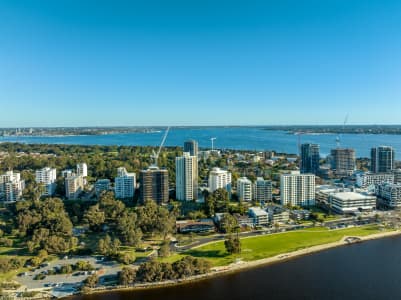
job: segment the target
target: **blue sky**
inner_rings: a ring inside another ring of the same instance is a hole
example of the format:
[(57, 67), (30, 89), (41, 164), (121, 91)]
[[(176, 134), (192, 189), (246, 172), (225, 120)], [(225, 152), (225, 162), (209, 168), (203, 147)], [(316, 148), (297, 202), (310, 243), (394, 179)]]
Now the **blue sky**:
[(266, 1), (196, 1), (118, 1), (38, 0), (26, 1), (0, 0), (0, 127), (11, 126), (158, 125), (341, 124), (348, 113), (350, 124), (401, 124), (401, 1), (394, 0), (294, 1), (278, 0)]

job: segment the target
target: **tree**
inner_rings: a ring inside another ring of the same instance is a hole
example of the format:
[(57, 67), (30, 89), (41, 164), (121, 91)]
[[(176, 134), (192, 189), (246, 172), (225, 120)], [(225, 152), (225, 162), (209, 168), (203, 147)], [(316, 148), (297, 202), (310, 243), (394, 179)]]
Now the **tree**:
[(137, 215), (133, 212), (127, 211), (126, 209), (117, 220), (117, 224), (116, 229), (121, 237), (123, 242), (128, 245), (131, 246), (137, 246), (140, 242), (142, 238), (142, 232), (140, 228), (136, 226), (137, 220)]
[(112, 192), (103, 192), (100, 197), (99, 202), (99, 206), (102, 211), (104, 211), (105, 217), (108, 220), (113, 222), (122, 214), (125, 209), (125, 205), (122, 201), (114, 199), (114, 193)]
[(170, 255), (170, 246), (168, 241), (164, 241), (160, 247), (158, 253), (159, 256), (162, 257), (166, 257)]
[(227, 238), (224, 243), (226, 250), (229, 254), (239, 254), (241, 251), (241, 244), (240, 239), (236, 236), (231, 235), (231, 234), (227, 236)]
[(220, 222), (220, 228), (223, 232), (228, 233), (233, 233), (234, 231), (238, 226), (238, 222), (236, 218), (230, 214), (229, 213), (225, 213), (227, 214), (224, 214)]
[(98, 283), (99, 282), (99, 278), (97, 274), (93, 274), (86, 278), (84, 282), (84, 286), (91, 288), (97, 287), (96, 286)]
[(135, 255), (131, 253), (119, 253), (118, 256), (118, 261), (126, 265), (128, 265), (134, 263), (136, 259)]
[(89, 226), (91, 230), (95, 231), (99, 231), (101, 230), (101, 226), (105, 221), (105, 214), (99, 207), (99, 203), (95, 205), (91, 206), (85, 214), (84, 217), (84, 222), (86, 222)]
[(119, 239), (118, 238), (110, 239), (112, 238), (108, 235), (106, 235), (104, 239), (99, 239), (98, 244), (98, 250), (102, 255), (111, 256), (115, 256), (118, 254), (119, 248), (121, 245), (121, 243)]
[(144, 206), (139, 207), (137, 211), (138, 223), (143, 233), (152, 234), (161, 234), (165, 239), (168, 234), (174, 232), (175, 224), (175, 218), (174, 213), (170, 213), (166, 208), (159, 206), (153, 201), (146, 201)]
[(128, 285), (134, 283), (136, 278), (136, 271), (132, 268), (128, 267), (124, 267), (118, 274), (118, 281), (120, 285)]

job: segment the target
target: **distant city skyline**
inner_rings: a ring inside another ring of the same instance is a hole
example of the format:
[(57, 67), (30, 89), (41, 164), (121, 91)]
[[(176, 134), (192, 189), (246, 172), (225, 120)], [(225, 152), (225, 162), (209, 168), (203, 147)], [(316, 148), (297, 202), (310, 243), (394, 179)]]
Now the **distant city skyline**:
[(154, 126), (273, 125), (342, 125), (345, 115), (349, 115), (348, 124), (401, 124), (401, 42), (401, 1), (349, 1), (289, 1), (156, 1), (152, 2), (124, 1), (17, 1), (5, 0), (0, 3), (0, 127)]

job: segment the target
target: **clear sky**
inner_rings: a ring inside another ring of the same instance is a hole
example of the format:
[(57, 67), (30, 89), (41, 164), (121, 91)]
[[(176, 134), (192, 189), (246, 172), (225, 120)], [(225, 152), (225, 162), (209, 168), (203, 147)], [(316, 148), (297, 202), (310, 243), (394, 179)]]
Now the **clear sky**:
[(348, 113), (350, 123), (386, 123), (401, 124), (401, 0), (364, 0), (270, 1), (166, 0), (162, 1), (42, 0), (0, 0), (0, 127), (13, 126), (162, 125), (341, 124)]

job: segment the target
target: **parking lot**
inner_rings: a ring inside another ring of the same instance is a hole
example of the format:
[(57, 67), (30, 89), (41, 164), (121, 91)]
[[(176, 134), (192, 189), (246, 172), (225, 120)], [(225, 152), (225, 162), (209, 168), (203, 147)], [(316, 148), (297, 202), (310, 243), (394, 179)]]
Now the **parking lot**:
[(45, 279), (39, 280), (34, 280), (35, 275), (42, 273), (44, 274), (53, 269), (65, 265), (73, 265), (80, 261), (87, 261), (92, 264), (99, 276), (100, 277), (110, 275), (116, 275), (121, 269), (118, 263), (111, 261), (104, 261), (88, 256), (82, 257), (75, 257), (64, 259), (60, 259), (50, 262), (48, 266), (40, 267), (33, 271), (29, 271), (17, 277), (17, 281), (25, 288), (25, 287), (30, 290), (34, 289), (53, 288), (58, 288), (65, 286), (70, 288), (73, 286), (77, 286), (91, 274), (92, 272), (76, 271), (71, 274), (46, 275)]

